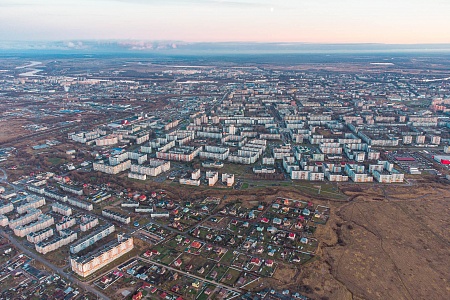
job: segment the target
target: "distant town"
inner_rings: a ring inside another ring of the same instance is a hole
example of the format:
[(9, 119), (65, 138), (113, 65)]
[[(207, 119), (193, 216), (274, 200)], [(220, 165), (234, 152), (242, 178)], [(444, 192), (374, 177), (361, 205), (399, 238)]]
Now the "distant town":
[[(349, 199), (341, 187), (362, 191), (375, 187), (412, 187), (422, 182), (435, 182), (448, 185), (450, 181), (450, 75), (447, 67), (427, 58), (419, 63), (401, 58), (384, 59), (374, 56), (359, 62), (292, 64), (223, 62), (205, 59), (136, 58), (58, 57), (43, 56), (34, 60), (13, 57), (0, 60), (0, 299), (326, 299), (334, 299), (332, 294), (318, 296), (309, 284), (290, 284), (287, 278), (301, 278), (305, 267), (319, 260), (324, 244), (317, 233), (326, 230), (333, 208), (329, 201), (346, 203)], [(345, 244), (339, 236), (335, 243)]]

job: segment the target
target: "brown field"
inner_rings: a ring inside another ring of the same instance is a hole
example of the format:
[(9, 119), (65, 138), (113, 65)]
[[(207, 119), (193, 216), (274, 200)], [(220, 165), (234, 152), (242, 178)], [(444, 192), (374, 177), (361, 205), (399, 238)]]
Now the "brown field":
[(0, 121), (0, 143), (8, 141), (13, 141), (16, 137), (24, 135), (29, 134), (29, 131), (25, 130), (20, 126), (25, 125), (29, 122), (21, 120), (6, 120), (4, 121)]
[[(322, 259), (310, 265), (305, 269), (303, 282), (309, 285), (314, 291), (313, 298), (346, 299), (449, 299), (450, 293), (449, 277), (450, 263), (449, 257), (450, 217), (448, 203), (450, 196), (447, 185), (430, 184), (416, 187), (389, 187), (367, 189), (366, 193), (358, 195), (350, 202), (336, 207), (327, 227), (319, 227), (317, 233), (322, 243)], [(339, 287), (330, 288), (338, 282), (348, 290), (344, 294)], [(331, 275), (332, 279), (326, 279)]]

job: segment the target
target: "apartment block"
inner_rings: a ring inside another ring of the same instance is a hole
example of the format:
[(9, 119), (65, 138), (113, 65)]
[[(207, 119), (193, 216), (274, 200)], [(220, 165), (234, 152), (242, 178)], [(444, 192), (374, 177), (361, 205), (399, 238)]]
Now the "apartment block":
[(39, 209), (35, 209), (33, 208), (29, 210), (28, 211), (28, 212), (24, 215), (16, 219), (10, 220), (9, 221), (9, 227), (12, 229), (16, 228), (15, 227), (24, 225), (34, 221), (38, 219), (38, 218), (42, 213), (43, 212)]
[(115, 231), (115, 226), (112, 224), (107, 224), (100, 227), (96, 230), (87, 236), (79, 240), (70, 246), (70, 253), (75, 254), (83, 250), (92, 245), (96, 242), (106, 237)]
[(35, 250), (39, 253), (46, 255), (45, 254), (58, 249), (63, 246), (67, 245), (77, 239), (77, 233), (69, 229), (67, 229), (60, 232), (60, 235), (51, 240), (45, 240), (35, 244)]
[(0, 215), (6, 214), (14, 210), (14, 207), (12, 203), (10, 202), (6, 204), (2, 204), (0, 207)]
[(223, 183), (224, 183), (229, 187), (233, 186), (235, 179), (235, 178), (234, 174), (230, 174), (224, 173), (221, 178)]
[(14, 228), (13, 231), (16, 236), (23, 237), (32, 232), (35, 232), (46, 228), (54, 224), (54, 218), (48, 215), (43, 214), (39, 216), (37, 221), (28, 224), (22, 225), (20, 225)]
[(53, 211), (60, 214), (65, 216), (69, 216), (72, 215), (72, 209), (69, 207), (60, 203), (56, 202), (51, 205)]
[(56, 223), (56, 229), (58, 232), (69, 228), (75, 225), (76, 223), (76, 219), (72, 217), (68, 216), (70, 217), (64, 217), (60, 222)]
[(46, 204), (45, 198), (43, 197), (38, 196), (34, 195), (29, 195), (26, 197), (27, 203), (21, 205), (16, 208), (16, 209), (19, 214), (23, 214), (24, 213), (32, 208), (38, 208)]
[(80, 230), (84, 232), (89, 230), (93, 228), (99, 224), (98, 218), (92, 216), (86, 215), (81, 217), (80, 228)]
[(27, 239), (30, 243), (34, 243), (35, 244), (47, 239), (52, 236), (53, 236), (54, 232), (52, 228), (47, 228), (34, 232), (30, 233), (27, 235)]
[(118, 235), (118, 240), (105, 245), (93, 252), (85, 256), (79, 257), (71, 257), (70, 261), (72, 269), (75, 273), (82, 277), (86, 277), (112, 262), (113, 261), (118, 258), (132, 250), (134, 246), (132, 237), (126, 236)]
[(208, 181), (208, 185), (210, 186), (214, 186), (217, 182), (219, 177), (219, 173), (215, 171), (206, 171), (206, 178)]
[(125, 215), (109, 210), (105, 209), (101, 212), (103, 216), (111, 219), (125, 224), (129, 224), (131, 221), (131, 220), (130, 216), (125, 216)]

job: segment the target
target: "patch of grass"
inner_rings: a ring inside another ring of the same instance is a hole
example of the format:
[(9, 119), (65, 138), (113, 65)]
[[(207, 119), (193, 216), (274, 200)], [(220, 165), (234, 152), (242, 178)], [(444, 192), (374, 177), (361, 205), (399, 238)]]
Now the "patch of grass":
[(53, 165), (59, 165), (63, 163), (64, 161), (63, 159), (55, 157), (51, 157), (53, 158), (48, 158), (48, 161)]

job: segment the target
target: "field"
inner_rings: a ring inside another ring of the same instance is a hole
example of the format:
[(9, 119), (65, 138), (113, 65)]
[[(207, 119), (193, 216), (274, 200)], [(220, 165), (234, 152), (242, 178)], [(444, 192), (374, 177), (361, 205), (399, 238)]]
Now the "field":
[(448, 299), (450, 288), (448, 281), (449, 259), (449, 235), (450, 216), (448, 206), (449, 193), (446, 186), (429, 184), (412, 188), (402, 188), (391, 186), (384, 188), (368, 188), (364, 194), (355, 194), (350, 191), (345, 192), (351, 196), (351, 202), (337, 207), (336, 215), (332, 213), (331, 226), (318, 228), (317, 237), (323, 244), (320, 253), (321, 259), (307, 264), (303, 274), (303, 285), (313, 298), (325, 297), (332, 299)]

